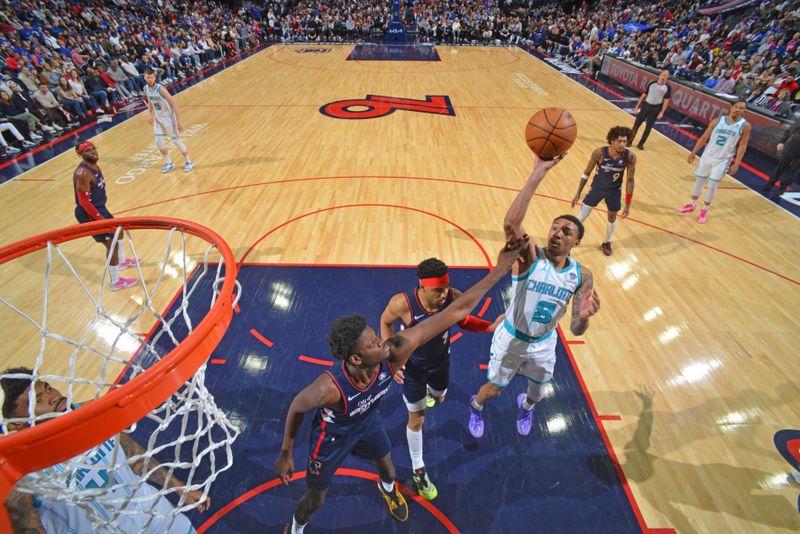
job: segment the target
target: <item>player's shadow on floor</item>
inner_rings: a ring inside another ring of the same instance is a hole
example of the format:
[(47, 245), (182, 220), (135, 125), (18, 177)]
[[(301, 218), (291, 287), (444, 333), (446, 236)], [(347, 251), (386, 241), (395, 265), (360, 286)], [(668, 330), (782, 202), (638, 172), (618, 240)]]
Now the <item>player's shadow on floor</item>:
[[(681, 508), (687, 506), (717, 514), (725, 514), (770, 527), (796, 531), (800, 526), (800, 516), (796, 514), (795, 504), (781, 495), (759, 495), (754, 492), (764, 489), (758, 483), (771, 477), (773, 473), (720, 463), (694, 464), (658, 457), (649, 452), (654, 416), (652, 409), (652, 394), (641, 394), (642, 407), (633, 437), (625, 446), (623, 469), (629, 481), (643, 482), (649, 479), (658, 471), (663, 476), (687, 486), (694, 480), (702, 480), (704, 485), (695, 492), (686, 490), (663, 493), (656, 499), (651, 492), (645, 491), (640, 493), (650, 501), (650, 506), (664, 514), (671, 527), (682, 533), (700, 532), (685, 516)], [(610, 484), (619, 484), (609, 459), (601, 456), (589, 457), (589, 467), (595, 475)], [(731, 491), (740, 490), (747, 501), (747, 506), (732, 498), (716, 499), (703, 497), (703, 488), (710, 490), (726, 486)]]
[(242, 157), (240, 158), (235, 158), (222, 161), (218, 161), (211, 163), (201, 162), (196, 166), (199, 168), (228, 168), (245, 167), (265, 164), (276, 163), (284, 160), (286, 158), (280, 157)]

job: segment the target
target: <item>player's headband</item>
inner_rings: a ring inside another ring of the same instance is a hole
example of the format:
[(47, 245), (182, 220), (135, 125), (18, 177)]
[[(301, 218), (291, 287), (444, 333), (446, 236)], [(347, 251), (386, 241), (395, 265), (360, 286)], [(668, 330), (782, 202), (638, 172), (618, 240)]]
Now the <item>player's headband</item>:
[(94, 147), (93, 143), (89, 142), (91, 141), (87, 141), (80, 144), (76, 147), (76, 151), (78, 154), (82, 154), (82, 152), (91, 147)]
[(446, 272), (443, 276), (435, 277), (424, 278), (420, 279), (420, 285), (424, 287), (442, 287), (449, 286), (449, 276)]

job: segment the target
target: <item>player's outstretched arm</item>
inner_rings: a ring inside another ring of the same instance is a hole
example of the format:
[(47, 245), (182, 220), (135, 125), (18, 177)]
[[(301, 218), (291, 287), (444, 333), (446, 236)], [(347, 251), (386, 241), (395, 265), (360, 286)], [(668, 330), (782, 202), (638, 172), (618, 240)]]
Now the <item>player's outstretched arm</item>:
[(573, 335), (578, 336), (583, 335), (588, 328), (589, 324), (589, 318), (597, 313), (600, 307), (600, 299), (593, 287), (593, 276), (590, 270), (582, 264), (581, 269), (582, 281), (573, 298), (570, 329)]
[(325, 406), (334, 408), (342, 402), (341, 393), (327, 374), (322, 374), (315, 381), (297, 394), (294, 398), (289, 408), (286, 420), (283, 440), (279, 456), (274, 467), (276, 473), (283, 483), (287, 484), (291, 479), (294, 469), (294, 465), (292, 453), (297, 433), (303, 421), (305, 414), (315, 409)]
[(520, 239), (526, 234), (522, 225), (524, 219), (529, 205), (536, 190), (549, 170), (557, 164), (564, 156), (557, 157), (552, 160), (542, 160), (538, 156), (534, 156), (534, 166), (524, 186), (517, 195), (506, 213), (503, 224), (505, 235), (508, 242), (514, 241)]
[(602, 157), (602, 149), (598, 148), (593, 151), (588, 164), (582, 176), (581, 176), (577, 191), (571, 203), (571, 207), (575, 207), (579, 200), (580, 196), (594, 169)]
[(525, 236), (506, 245), (499, 254), (496, 266), (482, 279), (463, 294), (445, 309), (413, 327), (405, 329), (385, 342), (391, 344), (391, 351), (390, 362), (395, 369), (405, 365), (414, 350), (454, 324), (465, 319), (469, 313), (490, 288), (505, 276), (522, 253), (529, 245), (528, 238)]
[(696, 154), (708, 141), (715, 126), (718, 118), (711, 121), (702, 136), (698, 139), (687, 160), (690, 164), (694, 161)]
[(38, 534), (47, 534), (42, 525), (36, 509), (32, 495), (23, 493), (16, 491), (12, 491), (6, 501), (6, 506), (14, 533)]

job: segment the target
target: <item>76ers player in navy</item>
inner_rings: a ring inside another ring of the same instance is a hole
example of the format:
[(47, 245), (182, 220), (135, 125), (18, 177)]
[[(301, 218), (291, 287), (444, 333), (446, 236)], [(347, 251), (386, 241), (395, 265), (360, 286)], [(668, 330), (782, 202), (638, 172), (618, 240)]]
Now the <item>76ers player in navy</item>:
[(483, 295), (510, 270), (523, 248), (528, 246), (527, 235), (504, 248), (499, 255), (496, 267), (448, 307), (428, 319), (402, 331), (384, 341), (367, 325), (364, 317), (357, 314), (341, 317), (333, 323), (327, 340), (337, 363), (294, 397), (288, 411), (281, 450), (275, 465), (275, 471), (281, 480), (288, 484), (294, 470), (293, 451), (296, 435), (306, 413), (315, 410), (311, 433), (306, 481), (309, 488), (297, 504), (291, 528), (288, 524), (285, 532), (301, 533), (314, 512), (321, 507), (335, 471), (350, 453), (373, 462), (379, 473), (378, 487), (388, 506), (391, 516), (400, 522), (408, 518), (408, 507), (403, 497), (395, 487), (395, 469), (390, 457), (391, 445), (377, 408), (391, 385), (393, 372), (404, 366), (415, 350), (459, 321), (464, 320)]
[[(106, 195), (105, 180), (97, 164), (99, 157), (96, 147), (89, 141), (77, 145), (76, 152), (83, 159), (74, 172), (73, 176), (76, 207), (74, 213), (79, 223), (85, 223), (105, 219), (110, 219), (114, 217), (106, 208)], [(111, 247), (114, 237), (113, 233), (93, 235), (94, 240), (104, 245), (110, 258), (109, 267), (111, 290), (114, 291), (132, 286), (137, 282), (136, 278), (126, 278), (120, 276), (120, 270), (139, 264), (138, 259), (125, 259), (124, 239), (122, 235), (118, 238), (117, 245), (112, 252)]]
[[(424, 423), (426, 407), (431, 408), (437, 403), (443, 402), (448, 387), (450, 364), (450, 331), (446, 330), (415, 350), (405, 367), (403, 383), (403, 398), (408, 410), (407, 438), (412, 465), (412, 479), (416, 490), (424, 499), (433, 500), (438, 494), (438, 490), (428, 476), (423, 459), (423, 443), (422, 428)], [(450, 287), (448, 268), (444, 262), (436, 258), (430, 258), (417, 265), (418, 287), (409, 292), (398, 293), (391, 298), (381, 317), (381, 335), (386, 340), (394, 334), (394, 323), (399, 320), (407, 327), (411, 327), (441, 311), (463, 294), (459, 291)], [(456, 324), (463, 329), (475, 332), (493, 332), (502, 317), (493, 323), (471, 316)]]
[(607, 216), (608, 222), (605, 241), (601, 244), (604, 254), (608, 256), (612, 255), (611, 237), (615, 229), (617, 216), (621, 206), (621, 187), (623, 175), (627, 169), (626, 183), (625, 206), (620, 217), (625, 219), (629, 214), (634, 188), (634, 179), (636, 160), (635, 154), (626, 148), (627, 144), (632, 138), (632, 130), (622, 126), (615, 126), (610, 129), (607, 135), (609, 146), (596, 149), (592, 154), (588, 165), (584, 173), (581, 177), (577, 192), (571, 203), (572, 208), (578, 203), (580, 195), (593, 170), (597, 165), (597, 172), (593, 180), (589, 192), (584, 199), (578, 218), (582, 223), (588, 217), (592, 209), (597, 206), (600, 200), (604, 200), (608, 209)]

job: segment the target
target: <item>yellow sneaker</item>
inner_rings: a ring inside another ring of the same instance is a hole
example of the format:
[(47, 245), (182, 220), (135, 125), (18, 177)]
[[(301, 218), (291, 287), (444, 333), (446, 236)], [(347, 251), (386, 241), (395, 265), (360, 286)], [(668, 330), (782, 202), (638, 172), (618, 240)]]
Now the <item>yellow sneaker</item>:
[(438, 491), (435, 485), (431, 481), (428, 476), (425, 467), (415, 470), (412, 474), (412, 480), (415, 488), (419, 495), (430, 501), (434, 499), (438, 496)]
[(427, 393), (426, 396), (425, 400), (426, 408), (430, 409), (434, 407), (437, 404), (435, 399), (429, 394), (431, 393)]
[(396, 487), (392, 491), (387, 493), (383, 488), (380, 478), (377, 483), (378, 488), (386, 502), (391, 516), (394, 520), (402, 522), (407, 521), (409, 512), (408, 506), (403, 496)]

